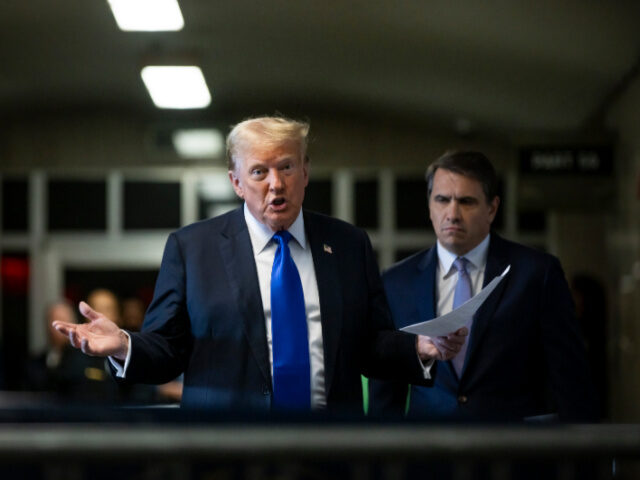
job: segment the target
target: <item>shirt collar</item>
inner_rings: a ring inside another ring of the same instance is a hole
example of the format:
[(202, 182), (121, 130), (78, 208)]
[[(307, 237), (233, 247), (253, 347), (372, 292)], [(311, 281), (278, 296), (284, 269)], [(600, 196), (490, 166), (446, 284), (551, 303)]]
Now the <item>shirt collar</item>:
[[(470, 251), (463, 255), (469, 262), (471, 269), (482, 269), (486, 264), (488, 254), (490, 235), (489, 233), (479, 244)], [(437, 244), (437, 252), (441, 275), (445, 278), (451, 274), (452, 265), (457, 257), (459, 256), (449, 251), (438, 241)]]
[[(245, 202), (244, 207), (244, 215), (247, 225), (253, 249), (255, 254), (262, 252), (271, 240), (275, 232), (268, 227), (257, 220), (251, 213)], [(302, 214), (302, 209), (294, 222), (288, 230), (304, 250), (307, 244), (304, 223), (304, 218)]]

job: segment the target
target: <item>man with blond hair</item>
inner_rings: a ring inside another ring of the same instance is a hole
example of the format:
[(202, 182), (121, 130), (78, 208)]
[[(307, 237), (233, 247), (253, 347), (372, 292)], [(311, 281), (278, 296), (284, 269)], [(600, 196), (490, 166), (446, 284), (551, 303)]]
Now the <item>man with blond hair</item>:
[(169, 235), (152, 302), (141, 333), (127, 333), (82, 302), (79, 310), (92, 322), (82, 326), (56, 324), (75, 346), (92, 355), (110, 356), (118, 376), (134, 382), (164, 383), (184, 372), (183, 407), (362, 411), (361, 375), (401, 378), (421, 384), (430, 382), (430, 367), (435, 359), (450, 359), (460, 348), (467, 329), (434, 340), (394, 331), (374, 255), (366, 233), (342, 221), (301, 209), (310, 174), (307, 153), (308, 123), (277, 117), (263, 117), (246, 120), (236, 125), (227, 137), (228, 176), (237, 195), (245, 201), (243, 206), (229, 213), (185, 227)]

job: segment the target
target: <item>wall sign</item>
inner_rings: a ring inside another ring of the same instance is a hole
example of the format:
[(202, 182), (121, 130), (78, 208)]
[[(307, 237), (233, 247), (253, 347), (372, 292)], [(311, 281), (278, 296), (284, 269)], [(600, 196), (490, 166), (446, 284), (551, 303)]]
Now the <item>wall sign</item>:
[(600, 175), (609, 175), (613, 173), (613, 155), (611, 146), (598, 146), (596, 147), (526, 147), (520, 149), (520, 172), (528, 174), (577, 174)]

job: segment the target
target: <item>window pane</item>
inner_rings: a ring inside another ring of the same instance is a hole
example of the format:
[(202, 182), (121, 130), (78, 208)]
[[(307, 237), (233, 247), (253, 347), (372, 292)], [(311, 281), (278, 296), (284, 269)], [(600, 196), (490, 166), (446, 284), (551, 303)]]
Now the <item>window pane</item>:
[(333, 207), (332, 202), (332, 184), (331, 180), (310, 180), (305, 192), (304, 207), (309, 210), (311, 210), (325, 214), (330, 215), (332, 214)]
[(26, 232), (28, 229), (28, 213), (29, 209), (28, 188), (28, 183), (26, 179), (5, 179), (2, 184), (2, 229), (6, 232), (14, 231), (19, 232)]
[(50, 231), (79, 230), (106, 230), (106, 181), (71, 181), (55, 180), (48, 183), (48, 200), (49, 210), (48, 223)]
[(180, 182), (160, 182), (126, 181), (124, 185), (124, 207), (123, 218), (125, 230), (153, 229), (174, 229), (180, 227)]
[(395, 187), (396, 207), (396, 227), (400, 230), (430, 230), (431, 226), (428, 215), (426, 188), (426, 182), (421, 178), (419, 179), (397, 179)]
[(363, 180), (355, 182), (355, 217), (356, 225), (362, 228), (367, 228), (374, 229), (378, 228), (378, 212), (379, 208), (378, 197), (378, 180)]
[(227, 212), (240, 206), (244, 202), (236, 194), (230, 182), (226, 171), (202, 175), (199, 178), (197, 186), (198, 208), (199, 219), (212, 218)]

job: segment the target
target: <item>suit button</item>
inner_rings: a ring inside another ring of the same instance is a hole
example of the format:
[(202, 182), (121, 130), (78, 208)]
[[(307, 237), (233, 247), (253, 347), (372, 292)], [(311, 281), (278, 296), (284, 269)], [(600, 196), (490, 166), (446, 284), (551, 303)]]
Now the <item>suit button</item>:
[(468, 401), (468, 397), (464, 395), (459, 395), (457, 399), (459, 404), (466, 404)]
[(268, 385), (264, 384), (263, 383), (262, 391), (263, 395), (267, 396), (268, 395), (271, 393), (269, 388)]

